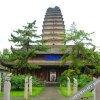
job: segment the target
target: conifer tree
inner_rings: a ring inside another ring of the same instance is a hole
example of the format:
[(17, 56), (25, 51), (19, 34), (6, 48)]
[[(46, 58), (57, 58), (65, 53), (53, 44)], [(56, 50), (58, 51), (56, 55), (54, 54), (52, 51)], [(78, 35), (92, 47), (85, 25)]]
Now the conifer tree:
[[(90, 38), (91, 34), (94, 34), (92, 33), (88, 33), (83, 30), (78, 30), (77, 31), (76, 26), (74, 22), (71, 26), (70, 30), (67, 31), (66, 34), (65, 38), (66, 44), (70, 42), (74, 45), (70, 46), (70, 48), (72, 49), (68, 52), (65, 51), (65, 53), (63, 57), (62, 58), (62, 64), (65, 64), (67, 60), (68, 61), (71, 61), (69, 68), (70, 69), (75, 70), (76, 73), (79, 74), (82, 72), (84, 72), (92, 74), (94, 68), (95, 69), (100, 68), (100, 56), (100, 52), (96, 51), (95, 50), (95, 46), (92, 42), (92, 39)], [(66, 46), (65, 46), (63, 50), (66, 50), (67, 48), (68, 47), (69, 49), (69, 46)], [(99, 67), (97, 67), (98, 65)]]
[(25, 27), (24, 25), (22, 29), (19, 29), (13, 32), (15, 33), (11, 34), (11, 39), (9, 39), (9, 41), (14, 43), (15, 45), (14, 49), (11, 45), (11, 51), (12, 51), (9, 58), (11, 60), (7, 60), (6, 58), (6, 62), (9, 63), (11, 68), (15, 68), (19, 70), (20, 70), (24, 69), (26, 74), (27, 72), (27, 70), (30, 69), (34, 68), (38, 68), (40, 66), (33, 64), (29, 63), (29, 59), (30, 59), (36, 55), (36, 52), (41, 51), (47, 50), (45, 49), (47, 48), (42, 45), (43, 40), (42, 42), (41, 38), (42, 40), (41, 35), (37, 35), (36, 33), (36, 29), (37, 27), (35, 25), (36, 21), (35, 21), (31, 23), (27, 23), (27, 24)]

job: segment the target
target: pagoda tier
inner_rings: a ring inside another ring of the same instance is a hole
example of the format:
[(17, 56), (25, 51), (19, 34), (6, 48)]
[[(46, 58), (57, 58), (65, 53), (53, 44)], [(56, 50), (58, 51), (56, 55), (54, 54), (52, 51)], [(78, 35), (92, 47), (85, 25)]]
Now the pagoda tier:
[(56, 6), (57, 7), (52, 8), (48, 8), (46, 12), (46, 14), (43, 22), (42, 39), (45, 40), (49, 40), (45, 43), (43, 44), (46, 45), (64, 45), (64, 39), (63, 35), (65, 32), (65, 27), (62, 15), (60, 8)]

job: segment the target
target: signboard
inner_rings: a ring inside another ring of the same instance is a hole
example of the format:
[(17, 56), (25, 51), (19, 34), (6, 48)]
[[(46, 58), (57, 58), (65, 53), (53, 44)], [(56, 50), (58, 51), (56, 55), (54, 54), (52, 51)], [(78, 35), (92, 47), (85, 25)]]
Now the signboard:
[(59, 55), (45, 55), (45, 60), (60, 60), (61, 58), (61, 56)]

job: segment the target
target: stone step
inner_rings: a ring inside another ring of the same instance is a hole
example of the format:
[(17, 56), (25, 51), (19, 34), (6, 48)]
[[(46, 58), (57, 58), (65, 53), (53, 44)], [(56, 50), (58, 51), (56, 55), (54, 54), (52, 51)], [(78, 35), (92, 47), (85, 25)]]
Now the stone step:
[(45, 82), (45, 86), (49, 86), (47, 87), (51, 86), (49, 87), (55, 86), (53, 87), (57, 86), (56, 87), (60, 86), (60, 83), (58, 82)]

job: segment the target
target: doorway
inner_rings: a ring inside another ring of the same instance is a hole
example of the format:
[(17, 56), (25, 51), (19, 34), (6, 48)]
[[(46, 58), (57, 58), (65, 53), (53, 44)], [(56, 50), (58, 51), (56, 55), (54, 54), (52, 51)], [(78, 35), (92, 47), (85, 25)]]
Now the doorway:
[(56, 72), (57, 71), (53, 70), (51, 71), (50, 72), (50, 82), (56, 82), (57, 79)]

